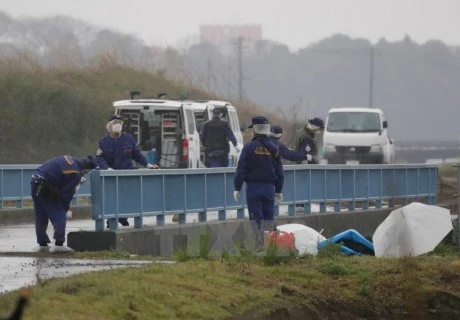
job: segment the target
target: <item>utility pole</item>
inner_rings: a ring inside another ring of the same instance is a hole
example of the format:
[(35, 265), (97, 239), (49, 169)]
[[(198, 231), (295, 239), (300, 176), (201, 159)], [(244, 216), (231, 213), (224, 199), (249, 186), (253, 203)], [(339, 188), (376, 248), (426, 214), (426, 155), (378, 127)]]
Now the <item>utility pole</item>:
[(207, 91), (210, 92), (211, 92), (211, 74), (212, 72), (211, 59), (209, 56), (207, 63)]
[(231, 56), (228, 57), (227, 68), (228, 68), (227, 75), (227, 80), (228, 90), (227, 95), (229, 100), (231, 98), (232, 84), (232, 79), (231, 79), (233, 75), (232, 74), (232, 69), (231, 64), (232, 66)]
[(373, 89), (374, 83), (373, 85), (374, 79), (374, 49), (373, 45), (371, 45), (370, 52), (370, 62), (369, 85), (369, 108), (373, 108)]
[(237, 43), (237, 47), (238, 67), (238, 87), (239, 93), (238, 91), (239, 102), (242, 102), (243, 98), (243, 70), (242, 66), (243, 42), (243, 38), (239, 36)]

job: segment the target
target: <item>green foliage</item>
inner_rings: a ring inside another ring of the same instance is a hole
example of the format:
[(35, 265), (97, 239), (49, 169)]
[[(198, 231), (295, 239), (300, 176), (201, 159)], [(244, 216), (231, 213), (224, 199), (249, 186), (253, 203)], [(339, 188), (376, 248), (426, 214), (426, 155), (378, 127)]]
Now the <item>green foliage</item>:
[[(322, 317), (346, 319), (402, 319), (414, 314), (414, 319), (434, 318), (455, 319), (460, 309), (458, 302), (460, 290), (458, 279), (460, 264), (457, 256), (425, 256), (403, 259), (380, 259), (373, 257), (340, 256), (328, 257), (315, 256), (310, 259), (293, 259), (285, 263), (267, 266), (260, 257), (255, 256), (251, 262), (221, 259), (191, 259), (186, 262), (165, 265), (154, 263), (137, 267), (115, 269), (76, 275), (69, 277), (45, 280), (41, 285), (31, 287), (31, 302), (26, 309), (24, 320), (42, 318), (53, 319), (247, 319), (242, 315), (256, 311), (268, 313), (282, 306), (287, 313), (291, 306), (306, 308), (304, 316), (317, 318), (317, 312), (307, 312), (320, 309)], [(17, 298), (17, 291), (0, 295), (0, 317), (5, 317)], [(282, 318), (295, 317), (291, 314), (283, 313)], [(111, 252), (100, 254), (104, 257)]]
[(9, 148), (3, 148), (0, 152), (0, 163), (41, 163), (52, 157), (65, 154), (80, 156), (95, 153), (98, 141), (106, 132), (105, 125), (109, 116), (114, 111), (111, 103), (116, 100), (129, 98), (129, 91), (139, 89), (144, 96), (151, 96), (161, 91), (167, 92), (171, 96), (177, 96), (184, 91), (191, 91), (191, 98), (205, 98), (205, 94), (185, 87), (172, 84), (163, 77), (118, 66), (114, 64), (99, 68), (74, 70), (36, 69), (32, 70), (14, 69), (0, 70), (0, 104), (2, 108), (0, 144)]
[[(193, 244), (189, 247), (182, 250), (177, 250), (175, 254), (176, 260), (180, 262), (185, 262), (189, 261), (193, 259), (211, 259), (210, 252), (211, 254), (211, 236), (208, 232), (203, 234), (200, 234), (198, 239), (197, 250), (195, 250), (195, 246)], [(196, 254), (192, 253), (196, 252)]]
[(276, 245), (271, 241), (267, 249), (265, 247), (265, 251), (261, 254), (263, 262), (266, 266), (272, 266), (280, 264), (289, 263), (296, 259), (296, 255), (294, 251), (281, 248)]
[(340, 243), (336, 244), (332, 242), (328, 242), (325, 247), (321, 248), (318, 253), (318, 256), (325, 257), (335, 257), (340, 256), (342, 255), (341, 251), (342, 243)]
[(343, 263), (341, 261), (331, 260), (326, 260), (318, 266), (318, 271), (326, 275), (333, 276), (344, 276), (350, 274), (351, 274), (351, 270)]
[(186, 262), (192, 259), (194, 257), (187, 252), (186, 248), (185, 250), (177, 250), (175, 254), (176, 260), (179, 262)]
[(199, 242), (199, 254), (200, 258), (207, 259), (209, 256), (211, 249), (211, 237), (209, 233), (205, 233), (205, 234), (200, 235)]
[(455, 255), (460, 257), (460, 246), (451, 244), (443, 243), (441, 242), (434, 250), (434, 251), (429, 253), (429, 255), (450, 256)]

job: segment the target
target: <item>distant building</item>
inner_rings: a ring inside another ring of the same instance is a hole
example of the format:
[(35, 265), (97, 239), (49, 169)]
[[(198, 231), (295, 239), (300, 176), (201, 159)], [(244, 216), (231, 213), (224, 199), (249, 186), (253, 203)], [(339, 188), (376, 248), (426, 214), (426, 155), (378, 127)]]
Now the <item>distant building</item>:
[(200, 36), (201, 42), (207, 42), (215, 46), (221, 53), (226, 54), (234, 52), (236, 42), (240, 37), (244, 42), (244, 50), (249, 53), (254, 51), (254, 48), (257, 41), (262, 40), (262, 25), (200, 25)]

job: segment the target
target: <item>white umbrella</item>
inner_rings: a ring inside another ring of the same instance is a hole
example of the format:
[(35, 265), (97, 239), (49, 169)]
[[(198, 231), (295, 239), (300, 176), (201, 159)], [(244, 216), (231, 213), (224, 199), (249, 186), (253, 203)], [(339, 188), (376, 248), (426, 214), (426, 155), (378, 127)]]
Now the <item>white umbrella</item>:
[(393, 257), (416, 256), (432, 251), (453, 228), (450, 211), (441, 207), (414, 202), (410, 204), (392, 211), (388, 217), (379, 225), (373, 235), (373, 240), (375, 256), (380, 257)]
[(317, 231), (305, 225), (293, 223), (291, 224), (287, 224), (276, 226), (277, 230), (285, 232), (289, 232), (294, 234), (295, 246), (299, 253), (301, 255), (306, 253), (314, 255), (318, 254), (317, 246), (318, 242), (327, 239)]

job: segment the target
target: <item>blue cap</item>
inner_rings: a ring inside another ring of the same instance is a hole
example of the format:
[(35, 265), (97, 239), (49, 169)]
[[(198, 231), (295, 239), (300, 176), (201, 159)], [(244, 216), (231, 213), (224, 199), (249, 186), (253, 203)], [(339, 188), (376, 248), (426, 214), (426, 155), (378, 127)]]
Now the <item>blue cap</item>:
[(283, 132), (283, 130), (281, 126), (275, 125), (271, 127), (271, 132), (275, 134), (282, 134)]
[(216, 116), (220, 116), (222, 114), (222, 110), (221, 109), (216, 107), (216, 109), (215, 107), (212, 111), (212, 114)]
[(124, 120), (120, 117), (122, 116), (116, 115), (112, 115), (109, 120), (110, 121), (114, 120), (118, 120), (122, 121)]
[(97, 163), (95, 158), (92, 156), (90, 155), (85, 158), (78, 159), (76, 162), (77, 162), (82, 170), (91, 170), (97, 167)]
[(308, 120), (309, 123), (318, 127), (322, 129), (324, 129), (324, 124), (323, 120), (322, 120), (319, 118), (315, 118)]
[(253, 125), (258, 124), (269, 124), (269, 122), (267, 118), (263, 116), (256, 116), (252, 118), (252, 124), (247, 128), (253, 128)]

